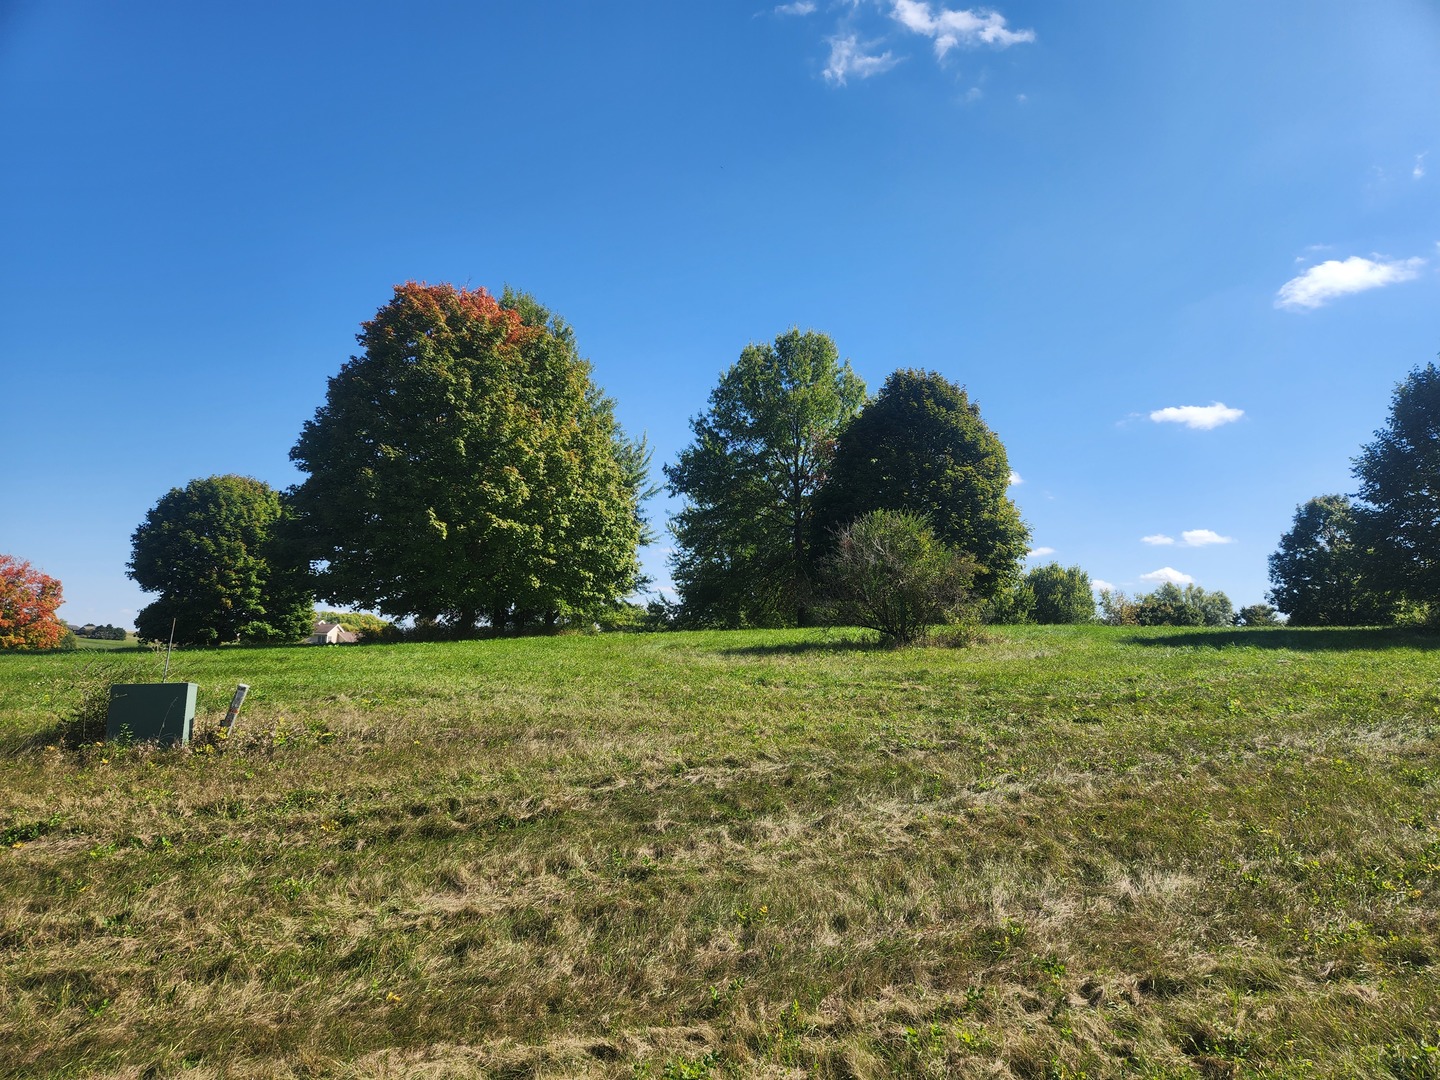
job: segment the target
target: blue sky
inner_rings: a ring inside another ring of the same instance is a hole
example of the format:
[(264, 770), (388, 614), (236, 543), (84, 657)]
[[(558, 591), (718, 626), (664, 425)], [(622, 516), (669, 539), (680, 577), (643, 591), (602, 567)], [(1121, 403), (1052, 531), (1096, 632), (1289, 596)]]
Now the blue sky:
[[(1307, 497), (1354, 490), (1349, 460), (1384, 420), (1394, 384), (1440, 352), (1440, 8), (1428, 0), (1003, 3), (991, 10), (909, 0), (836, 2), (254, 3), (241, 5), (10, 0), (0, 4), (0, 369), (10, 467), (0, 470), (0, 546), (64, 581), (67, 620), (127, 623), (147, 599), (123, 576), (132, 531), (164, 492), (193, 478), (236, 471), (284, 488), (299, 479), (286, 455), (369, 317), (405, 279), (527, 290), (568, 319), (628, 430), (648, 433), (659, 469), (689, 441), (688, 421), (744, 346), (796, 326), (827, 331), (874, 391), (895, 367), (931, 368), (964, 385), (1005, 444), (1020, 481), (1011, 489), (1042, 554), (1132, 592), (1179, 574), (1244, 604), (1264, 598), (1267, 558)], [(646, 564), (664, 582), (660, 546)]]

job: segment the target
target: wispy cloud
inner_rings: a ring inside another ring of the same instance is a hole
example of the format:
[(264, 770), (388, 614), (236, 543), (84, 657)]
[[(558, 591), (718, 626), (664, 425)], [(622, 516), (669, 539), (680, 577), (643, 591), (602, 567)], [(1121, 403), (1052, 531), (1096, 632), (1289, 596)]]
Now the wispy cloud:
[(1104, 591), (1114, 592), (1116, 588), (1114, 584), (1099, 578), (1091, 578), (1092, 590), (1096, 592), (1106, 592)]
[(850, 77), (867, 78), (888, 71), (899, 62), (889, 50), (879, 54), (865, 51), (873, 46), (861, 45), (855, 34), (829, 38), (831, 49), (829, 61), (823, 73), (827, 80), (838, 85), (845, 85)]
[(1179, 585), (1194, 584), (1194, 577), (1167, 566), (1141, 575), (1141, 580), (1158, 583), (1169, 583)]
[(1205, 546), (1229, 544), (1235, 542), (1232, 537), (1223, 536), (1209, 529), (1195, 529), (1182, 532), (1183, 547), (1201, 547)]
[(1008, 484), (1012, 486), (1019, 485), (1024, 483), (1023, 479), (1019, 473), (1012, 470), (1009, 474)]
[(1351, 256), (1343, 260), (1326, 260), (1283, 284), (1276, 295), (1275, 307), (1288, 310), (1316, 309), (1339, 297), (1411, 280), (1417, 277), (1426, 260), (1419, 257), (1400, 260), (1388, 260), (1378, 256), (1373, 259)]
[[(935, 58), (942, 61), (956, 48), (1004, 49), (1036, 40), (1035, 30), (1011, 28), (1003, 14), (988, 8), (947, 7), (944, 0), (839, 0), (823, 5), (816, 0), (791, 0), (768, 9), (775, 16), (809, 16), (819, 12), (836, 12), (826, 41), (831, 51), (823, 75), (832, 85), (843, 86), (852, 79), (865, 79), (887, 72), (906, 59), (905, 42), (919, 36), (930, 41)], [(971, 104), (982, 96), (976, 85), (962, 99)]]
[(1426, 174), (1426, 170), (1424, 162), (1429, 151), (1420, 153), (1416, 156), (1411, 175), (1413, 179), (1418, 180), (1422, 179)]
[[(1233, 538), (1224, 536), (1208, 529), (1183, 530), (1178, 546), (1191, 548), (1233, 543)], [(1175, 538), (1165, 534), (1154, 534), (1142, 537), (1140, 542), (1153, 546), (1177, 546), (1177, 542)]]
[(1054, 554), (1056, 549), (1046, 546), (1041, 546), (1030, 550), (1027, 554), (1027, 558), (1035, 558), (1044, 556)]
[(1153, 411), (1148, 415), (1151, 421), (1159, 423), (1178, 423), (1195, 430), (1209, 430), (1238, 420), (1245, 414), (1242, 409), (1228, 407), (1219, 401), (1207, 406), (1190, 406), (1168, 407)]
[(987, 45), (1000, 48), (1035, 41), (1034, 30), (1010, 30), (1003, 15), (993, 11), (970, 9), (950, 9), (920, 0), (892, 0), (891, 17), (907, 29), (933, 39), (936, 56), (941, 58), (958, 45)]

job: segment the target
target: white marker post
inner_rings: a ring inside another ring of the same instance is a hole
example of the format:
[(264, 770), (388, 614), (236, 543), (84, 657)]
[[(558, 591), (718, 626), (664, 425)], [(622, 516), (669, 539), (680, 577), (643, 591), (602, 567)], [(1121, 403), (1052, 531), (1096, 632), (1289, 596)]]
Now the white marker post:
[(248, 684), (238, 684), (222, 726), (223, 731), (228, 736), (237, 718), (241, 707), (249, 689)]

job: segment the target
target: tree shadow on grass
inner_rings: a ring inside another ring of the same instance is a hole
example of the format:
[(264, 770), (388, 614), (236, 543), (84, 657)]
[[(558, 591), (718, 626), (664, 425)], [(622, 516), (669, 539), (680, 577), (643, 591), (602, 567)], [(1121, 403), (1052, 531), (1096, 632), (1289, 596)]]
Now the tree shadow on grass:
[(1221, 630), (1201, 628), (1174, 629), (1166, 633), (1128, 636), (1126, 643), (1144, 646), (1222, 648), (1235, 647), (1286, 650), (1301, 652), (1340, 651), (1374, 651), (1405, 648), (1427, 651), (1440, 648), (1440, 635), (1407, 628), (1384, 627), (1362, 628), (1316, 628), (1260, 627), (1248, 629)]
[(733, 647), (719, 650), (722, 655), (737, 656), (769, 656), (872, 651), (892, 651), (893, 646), (878, 639), (832, 638), (823, 638), (801, 641)]

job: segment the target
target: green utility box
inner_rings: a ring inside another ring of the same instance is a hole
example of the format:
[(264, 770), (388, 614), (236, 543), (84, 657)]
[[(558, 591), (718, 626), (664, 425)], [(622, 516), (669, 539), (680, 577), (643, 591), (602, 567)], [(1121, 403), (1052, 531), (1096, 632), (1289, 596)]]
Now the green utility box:
[(107, 717), (107, 740), (125, 739), (138, 742), (156, 742), (167, 745), (188, 744), (196, 708), (198, 685), (193, 683), (176, 683), (111, 685)]

